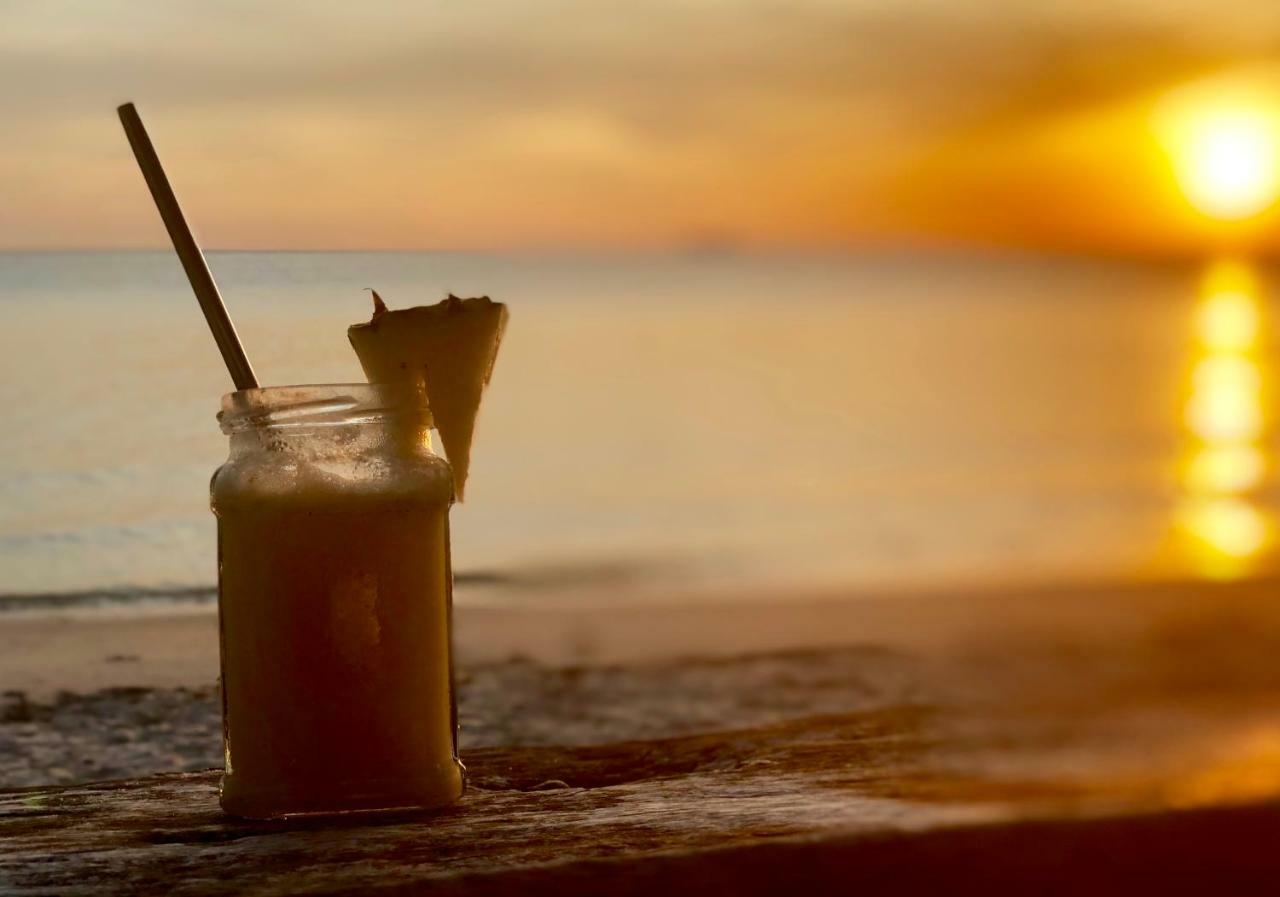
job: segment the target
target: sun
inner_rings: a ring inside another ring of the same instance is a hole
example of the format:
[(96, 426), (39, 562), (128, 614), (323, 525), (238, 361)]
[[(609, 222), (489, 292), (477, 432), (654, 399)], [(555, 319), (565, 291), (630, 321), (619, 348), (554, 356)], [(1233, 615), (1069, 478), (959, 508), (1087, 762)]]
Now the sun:
[(1194, 125), (1179, 159), (1178, 174), (1187, 197), (1196, 208), (1211, 217), (1234, 220), (1255, 216), (1275, 202), (1280, 185), (1277, 170), (1279, 155), (1275, 131), (1263, 116), (1241, 110), (1207, 115)]
[(1165, 139), (1179, 186), (1192, 206), (1206, 216), (1225, 221), (1235, 221), (1254, 217), (1270, 208), (1280, 195), (1280, 115), (1275, 106), (1254, 102), (1244, 103), (1204, 98), (1193, 104), (1182, 103), (1166, 120)]

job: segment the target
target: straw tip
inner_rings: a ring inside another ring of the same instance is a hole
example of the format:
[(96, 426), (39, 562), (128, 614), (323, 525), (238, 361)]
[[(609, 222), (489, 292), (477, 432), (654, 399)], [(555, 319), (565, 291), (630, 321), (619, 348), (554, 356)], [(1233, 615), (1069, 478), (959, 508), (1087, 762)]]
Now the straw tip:
[(133, 112), (137, 111), (133, 102), (127, 102), (117, 106), (117, 113)]

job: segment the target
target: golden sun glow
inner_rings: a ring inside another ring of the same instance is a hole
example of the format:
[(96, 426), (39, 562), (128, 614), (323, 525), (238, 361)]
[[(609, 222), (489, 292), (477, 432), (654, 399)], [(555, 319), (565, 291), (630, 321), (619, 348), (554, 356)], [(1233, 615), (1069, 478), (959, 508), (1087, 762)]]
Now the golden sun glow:
[(1280, 111), (1275, 103), (1258, 98), (1230, 99), (1205, 95), (1176, 95), (1162, 108), (1160, 128), (1179, 186), (1192, 206), (1206, 216), (1225, 221), (1236, 221), (1254, 217), (1270, 208), (1280, 196)]

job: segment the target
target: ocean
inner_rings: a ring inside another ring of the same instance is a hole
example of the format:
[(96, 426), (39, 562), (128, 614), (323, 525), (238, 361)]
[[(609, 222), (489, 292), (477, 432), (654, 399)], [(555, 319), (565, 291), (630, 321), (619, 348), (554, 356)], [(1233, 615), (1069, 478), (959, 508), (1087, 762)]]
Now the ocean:
[[(453, 512), (454, 562), (463, 583), (459, 601), (548, 600), (586, 588), (594, 600), (641, 591), (743, 593), (806, 587), (900, 588), (951, 583), (1250, 576), (1272, 569), (1276, 486), (1271, 415), (1276, 317), (1265, 270), (962, 252), (846, 254), (299, 253), (214, 252), (209, 260), (260, 379), (267, 385), (361, 380), (344, 327), (369, 315), (371, 286), (394, 308), (432, 302), (447, 294), (489, 295), (510, 305), (511, 322), (479, 424), (467, 502)], [(215, 579), (214, 523), (207, 506), (208, 479), (227, 451), (213, 416), (230, 383), (177, 261), (170, 252), (0, 252), (0, 400), (0, 610), (82, 601), (134, 604), (208, 597)]]

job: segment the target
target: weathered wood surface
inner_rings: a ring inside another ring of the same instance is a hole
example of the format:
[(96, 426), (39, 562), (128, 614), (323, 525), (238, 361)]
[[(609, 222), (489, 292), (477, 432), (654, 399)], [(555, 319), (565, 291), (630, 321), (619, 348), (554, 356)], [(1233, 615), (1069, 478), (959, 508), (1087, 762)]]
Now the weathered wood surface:
[[(650, 893), (657, 888), (686, 892), (775, 893), (809, 886), (819, 893), (1038, 893), (1042, 894), (1275, 893), (1280, 873), (1280, 617), (1276, 598), (1254, 595), (1248, 600), (1151, 617), (1145, 625), (981, 639), (935, 653), (899, 653), (883, 648), (767, 655), (694, 664), (579, 671), (553, 680), (560, 691), (603, 677), (631, 708), (686, 704), (680, 683), (703, 683), (702, 706), (730, 695), (734, 711), (704, 715), (703, 720), (748, 720), (746, 727), (671, 726), (681, 735), (592, 744), (476, 748), (466, 753), (472, 787), (459, 806), (428, 816), (303, 823), (244, 823), (219, 815), (214, 772), (0, 793), (0, 891), (24, 894), (159, 893), (178, 894), (393, 893)], [(557, 705), (550, 690), (526, 714)], [(883, 676), (858, 677), (878, 665)]]
[[(821, 893), (920, 893), (902, 886), (909, 882), (957, 893), (992, 893), (977, 883), (1039, 888), (1038, 893), (1236, 893), (1222, 883), (1258, 885), (1257, 893), (1274, 893), (1280, 804), (1161, 812), (1099, 802), (986, 797), (981, 803), (915, 802), (892, 796), (900, 784), (863, 767), (862, 751), (831, 750), (830, 738), (849, 745), (870, 734), (833, 721), (725, 740), (695, 739), (683, 744), (621, 746), (573, 761), (544, 751), (528, 769), (539, 774), (512, 782), (503, 773), (508, 762), (524, 769), (529, 757), (498, 754), (476, 759), (503, 787), (477, 787), (458, 808), (431, 817), (342, 824), (229, 823), (214, 810), (215, 775), (188, 774), (12, 796), (3, 804), (7, 843), (3, 877), (10, 892), (54, 894), (103, 893), (241, 894), (328, 893), (416, 893), (430, 885), (462, 893), (598, 893), (606, 881), (611, 893), (638, 893), (647, 886), (715, 885), (743, 893), (772, 893), (808, 880)], [(636, 779), (619, 769), (664, 769), (696, 765), (702, 771)], [(566, 776), (570, 787), (518, 790), (546, 772)], [(804, 753), (823, 755), (822, 765), (848, 764), (816, 774), (797, 762)]]

